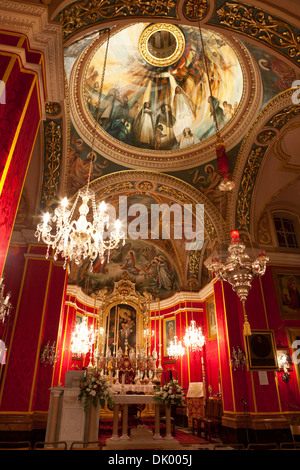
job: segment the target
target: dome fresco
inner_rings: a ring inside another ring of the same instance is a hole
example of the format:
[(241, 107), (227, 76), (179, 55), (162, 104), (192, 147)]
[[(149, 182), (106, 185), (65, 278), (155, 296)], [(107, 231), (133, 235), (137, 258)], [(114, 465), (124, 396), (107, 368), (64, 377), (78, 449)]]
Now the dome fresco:
[[(243, 88), (243, 76), (240, 64), (234, 50), (220, 34), (207, 30), (202, 31), (205, 53), (208, 61), (204, 59), (199, 31), (197, 27), (168, 25), (170, 33), (162, 26), (161, 30), (157, 27), (146, 45), (141, 39), (150, 25), (139, 23), (125, 28), (111, 36), (98, 118), (99, 125), (105, 133), (123, 143), (138, 148), (147, 148), (153, 151), (166, 150), (174, 151), (195, 145), (214, 135), (216, 131), (213, 114), (214, 108), (220, 131), (233, 116), (242, 98)], [(106, 46), (105, 42), (94, 49), (85, 65), (83, 73), (82, 91), (85, 111), (91, 121), (95, 120)], [(207, 80), (206, 65), (211, 76), (210, 85)]]

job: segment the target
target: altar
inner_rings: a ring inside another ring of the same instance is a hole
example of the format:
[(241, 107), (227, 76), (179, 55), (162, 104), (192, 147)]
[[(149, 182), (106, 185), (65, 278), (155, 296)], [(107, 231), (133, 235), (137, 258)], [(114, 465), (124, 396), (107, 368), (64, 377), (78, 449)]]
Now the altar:
[[(138, 395), (134, 394), (126, 395), (121, 394), (114, 397), (113, 424), (113, 430), (112, 437), (106, 440), (106, 449), (111, 450), (150, 449), (157, 450), (161, 449), (166, 450), (179, 450), (182, 448), (179, 443), (171, 434), (171, 409), (166, 408), (166, 436), (162, 437), (160, 434), (160, 405), (155, 403), (153, 394), (151, 395)], [(128, 404), (152, 404), (155, 408), (155, 428), (154, 433), (151, 429), (144, 425), (139, 425), (131, 430), (128, 436)], [(123, 409), (122, 416), (122, 434), (119, 438), (118, 432), (119, 413), (121, 404)]]

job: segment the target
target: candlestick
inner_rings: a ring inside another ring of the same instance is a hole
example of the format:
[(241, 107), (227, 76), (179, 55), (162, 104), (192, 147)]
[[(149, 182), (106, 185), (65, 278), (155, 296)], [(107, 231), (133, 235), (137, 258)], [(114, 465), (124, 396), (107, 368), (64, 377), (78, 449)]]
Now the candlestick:
[(231, 241), (232, 243), (239, 242), (239, 231), (237, 230), (231, 230)]

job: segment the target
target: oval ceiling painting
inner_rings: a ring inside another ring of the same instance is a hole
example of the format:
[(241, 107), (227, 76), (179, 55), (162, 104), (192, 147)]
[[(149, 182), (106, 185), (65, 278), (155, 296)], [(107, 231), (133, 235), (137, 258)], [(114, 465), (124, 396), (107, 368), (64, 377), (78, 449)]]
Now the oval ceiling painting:
[[(99, 125), (108, 135), (128, 146), (155, 151), (176, 150), (196, 145), (211, 137), (216, 133), (216, 129), (221, 130), (233, 117), (243, 95), (243, 73), (234, 49), (217, 33), (203, 29), (202, 40), (198, 28), (162, 24), (148, 25), (140, 23), (123, 29), (110, 37), (109, 46), (99, 111), (97, 112), (106, 46), (106, 42), (92, 52), (84, 70), (82, 91), (85, 110), (91, 120), (95, 120), (97, 115)], [(204, 58), (202, 43), (205, 51)]]

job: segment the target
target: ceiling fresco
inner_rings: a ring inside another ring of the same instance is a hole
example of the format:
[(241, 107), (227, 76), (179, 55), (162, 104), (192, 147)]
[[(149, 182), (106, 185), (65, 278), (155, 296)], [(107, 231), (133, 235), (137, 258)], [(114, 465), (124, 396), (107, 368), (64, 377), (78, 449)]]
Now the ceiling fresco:
[[(108, 37), (106, 33), (91, 31), (72, 44), (70, 40), (64, 50), (64, 62), (70, 102), (69, 143), (66, 192), (71, 197), (86, 183), (90, 164), (90, 153), (97, 115), (95, 149), (91, 178), (98, 198), (116, 205), (119, 193), (126, 194), (131, 202), (145, 203), (149, 207), (153, 201), (171, 205), (175, 200), (183, 204), (186, 200), (205, 203), (205, 242), (202, 250), (189, 253), (184, 249), (184, 240), (135, 240), (130, 238), (103, 263), (96, 261), (91, 273), (88, 263), (72, 268), (69, 281), (84, 288), (88, 285), (91, 292), (106, 287), (111, 288), (126, 270), (139, 291), (147, 290), (155, 296), (166, 298), (181, 289), (185, 289), (192, 284), (198, 289), (210, 279), (203, 262), (213, 250), (220, 234), (220, 226), (228, 230), (227, 221), (233, 202), (231, 194), (220, 192), (218, 186), (222, 178), (215, 152), (216, 132), (213, 111), (220, 131), (225, 140), (230, 178), (236, 174), (236, 167), (245, 158), (243, 142), (248, 136), (252, 122), (274, 98), (288, 88), (298, 77), (293, 67), (281, 57), (245, 39), (206, 25), (202, 29), (203, 43), (197, 26), (190, 24), (149, 23), (141, 21), (132, 24), (120, 25), (111, 28), (104, 80), (101, 87), (104, 60)], [(156, 171), (162, 181), (156, 182), (157, 190), (147, 189)], [(131, 179), (130, 170), (141, 173), (140, 186), (138, 176)], [(167, 188), (167, 197), (157, 196), (161, 188)], [(166, 186), (163, 181), (164, 174), (170, 177)], [(206, 66), (212, 79), (208, 84)], [(96, 109), (100, 101), (99, 115)], [(204, 60), (203, 44), (207, 61)]]
[[(203, 37), (208, 64), (208, 69), (211, 79), (208, 85), (203, 53), (199, 40), (199, 28), (183, 26), (179, 29), (183, 34), (184, 45), (178, 59), (169, 65), (161, 66), (168, 60), (147, 62), (148, 57), (140, 50), (141, 36), (147, 28), (147, 24), (139, 23), (124, 29), (111, 37), (101, 99), (98, 121), (103, 130), (118, 140), (135, 147), (159, 150), (173, 150), (194, 145), (215, 134), (212, 105), (209, 99), (212, 92), (218, 123), (220, 129), (232, 118), (239, 104), (243, 89), (243, 76), (238, 59), (233, 50), (220, 35), (210, 31), (203, 31)], [(87, 65), (83, 81), (85, 105), (92, 119), (95, 119), (106, 44), (96, 49)], [(158, 36), (154, 41), (162, 45), (170, 39)], [(175, 26), (170, 24), (171, 37)], [(165, 32), (158, 29), (153, 35)]]

